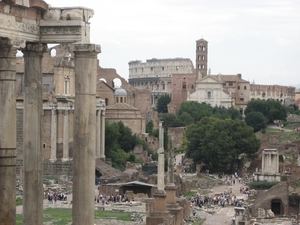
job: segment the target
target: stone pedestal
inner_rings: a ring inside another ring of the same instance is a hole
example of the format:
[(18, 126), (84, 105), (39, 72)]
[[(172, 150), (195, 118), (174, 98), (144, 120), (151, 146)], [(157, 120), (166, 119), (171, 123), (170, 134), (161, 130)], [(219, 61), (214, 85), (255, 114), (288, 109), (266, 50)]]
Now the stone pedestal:
[(153, 195), (154, 199), (153, 211), (151, 213), (150, 211), (150, 216), (146, 218), (146, 224), (149, 225), (157, 225), (159, 224), (164, 225), (175, 224), (173, 223), (174, 221), (173, 216), (170, 216), (169, 211), (167, 211), (166, 206), (166, 192), (162, 190), (159, 190)]
[(70, 46), (70, 50), (74, 52), (75, 56), (75, 95), (74, 118), (74, 139), (73, 162), (73, 200), (72, 215), (73, 225), (94, 225), (94, 219), (95, 169), (96, 125), (96, 86), (97, 64), (97, 55), (100, 51), (100, 46), (92, 44), (74, 44)]
[(174, 216), (174, 225), (182, 225), (184, 224), (183, 217), (183, 208), (179, 206), (180, 205), (176, 203), (176, 186), (173, 184), (167, 184), (165, 188), (166, 192), (166, 200), (167, 206), (166, 204), (167, 209), (170, 213), (170, 214)]
[(0, 119), (0, 190), (0, 224), (16, 224), (16, 191), (15, 187), (16, 181), (16, 93), (15, 89), (16, 69), (16, 49), (11, 46), (10, 39), (0, 38)]
[(24, 53), (24, 65), (25, 69), (24, 80), (24, 100), (23, 123), (23, 149), (24, 181), (23, 204), (23, 225), (43, 225), (43, 159), (42, 136), (42, 127), (43, 123), (42, 119), (43, 103), (42, 66), (41, 68), (43, 54), (48, 49), (46, 44), (27, 43), (26, 48), (21, 51)]

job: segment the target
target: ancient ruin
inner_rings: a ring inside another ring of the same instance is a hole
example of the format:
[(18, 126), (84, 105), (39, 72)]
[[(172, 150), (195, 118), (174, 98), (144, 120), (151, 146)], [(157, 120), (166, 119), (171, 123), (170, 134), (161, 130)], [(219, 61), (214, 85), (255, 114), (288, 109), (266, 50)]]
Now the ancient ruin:
[(279, 160), (278, 151), (275, 149), (264, 149), (262, 153), (262, 168), (261, 172), (258, 172), (258, 171), (254, 173), (254, 181), (262, 181), (273, 182), (277, 181), (278, 183), (281, 179), (281, 176), (279, 172)]
[[(0, 112), (1, 117), (0, 150), (0, 213), (0, 221), (5, 224), (15, 224), (16, 218), (16, 195), (15, 191), (16, 171), (16, 88), (15, 82), (16, 78), (16, 50), (21, 50), (24, 55), (24, 64), (25, 84), (23, 112), (23, 143), (24, 201), (23, 224), (43, 224), (43, 163), (42, 132), (43, 95), (41, 62), (44, 53), (48, 50), (47, 43), (74, 43), (69, 45), (70, 52), (74, 52), (75, 62), (75, 72), (76, 76), (74, 114), (75, 120), (74, 129), (74, 140), (76, 144), (73, 157), (74, 163), (73, 167), (74, 173), (74, 191), (75, 195), (73, 209), (73, 224), (93, 224), (94, 218), (93, 193), (92, 189), (94, 181), (96, 134), (96, 102), (95, 87), (97, 55), (100, 51), (100, 45), (90, 44), (90, 31), (89, 20), (93, 15), (93, 10), (81, 7), (73, 8), (50, 8), (45, 1), (0, 1), (1, 32), (0, 83), (1, 88), (0, 101), (2, 106)], [(89, 209), (87, 214), (78, 209), (80, 205)], [(85, 170), (78, 170), (78, 164), (87, 166)], [(65, 111), (65, 124), (67, 124), (68, 111)], [(55, 160), (54, 150), (51, 159)], [(68, 159), (66, 151), (63, 158)], [(56, 138), (54, 132), (52, 138)]]

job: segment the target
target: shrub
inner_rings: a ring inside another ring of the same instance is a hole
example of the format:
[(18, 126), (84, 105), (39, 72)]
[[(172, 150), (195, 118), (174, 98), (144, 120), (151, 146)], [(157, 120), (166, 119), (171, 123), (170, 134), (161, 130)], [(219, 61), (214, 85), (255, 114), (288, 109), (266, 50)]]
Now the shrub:
[(249, 188), (252, 189), (269, 189), (273, 186), (279, 183), (280, 182), (270, 182), (260, 181), (256, 181), (258, 182), (253, 182), (248, 184)]

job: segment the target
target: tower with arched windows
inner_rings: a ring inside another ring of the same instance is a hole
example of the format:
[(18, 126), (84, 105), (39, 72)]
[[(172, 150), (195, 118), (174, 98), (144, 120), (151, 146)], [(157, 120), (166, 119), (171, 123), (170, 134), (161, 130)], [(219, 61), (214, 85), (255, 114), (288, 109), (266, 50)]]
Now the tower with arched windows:
[(201, 72), (201, 77), (203, 77), (207, 76), (208, 56), (208, 42), (202, 38), (196, 41), (196, 66), (195, 66), (197, 73), (198, 77)]

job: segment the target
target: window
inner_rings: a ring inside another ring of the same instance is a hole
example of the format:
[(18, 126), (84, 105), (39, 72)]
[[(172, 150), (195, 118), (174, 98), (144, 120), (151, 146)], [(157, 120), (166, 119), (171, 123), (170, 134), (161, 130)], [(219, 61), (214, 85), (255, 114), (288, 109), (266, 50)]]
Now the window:
[(238, 86), (238, 90), (240, 90), (240, 86)]
[(229, 86), (233, 86), (233, 83), (231, 82), (229, 82)]
[(45, 144), (47, 143), (43, 143), (43, 148), (45, 149), (47, 145)]
[(202, 63), (201, 68), (202, 69), (206, 68), (205, 67)]
[(135, 72), (137, 72), (137, 68), (135, 68)]
[(244, 86), (244, 90), (247, 90), (247, 86)]
[(182, 87), (182, 89), (186, 89), (186, 82), (183, 82)]
[(142, 72), (144, 71), (144, 68), (141, 68)]
[(206, 51), (206, 47), (204, 45), (202, 48), (202, 51)]
[(194, 85), (191, 85), (191, 88), (194, 89)]
[(240, 98), (240, 101), (244, 101), (244, 98)]
[(180, 69), (179, 68), (179, 66), (176, 66), (176, 70)]
[(69, 76), (67, 76), (65, 77), (64, 86), (64, 94), (68, 95), (70, 91), (69, 88), (70, 90), (70, 81)]
[(153, 67), (151, 67), (151, 71), (153, 71)]
[(207, 92), (207, 98), (210, 99), (211, 99), (211, 92)]
[(205, 60), (205, 56), (202, 56), (202, 60)]
[(164, 67), (162, 67), (162, 71), (164, 71)]

